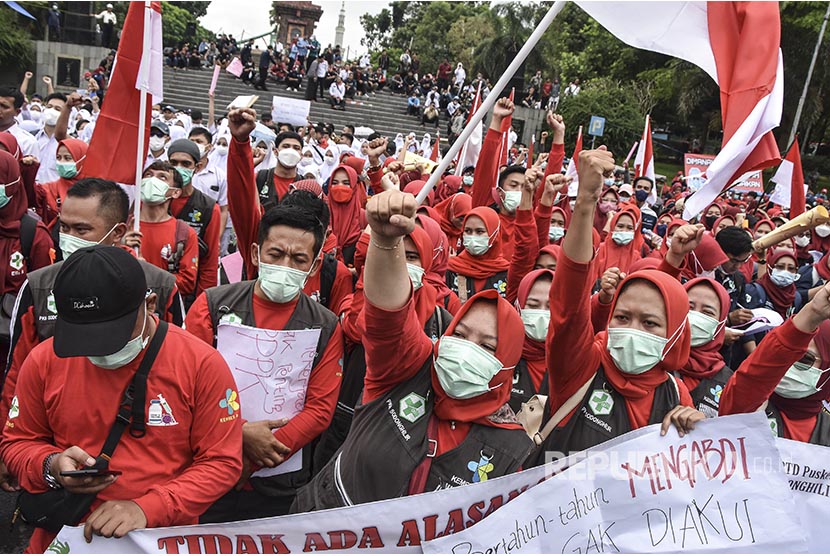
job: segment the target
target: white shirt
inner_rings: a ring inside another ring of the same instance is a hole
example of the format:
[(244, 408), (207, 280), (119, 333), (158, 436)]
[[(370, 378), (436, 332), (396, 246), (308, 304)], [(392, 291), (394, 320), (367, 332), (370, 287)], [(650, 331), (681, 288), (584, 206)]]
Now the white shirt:
[(19, 124), (16, 123), (6, 130), (10, 133), (17, 139), (19, 147), (23, 156), (31, 156), (38, 157), (39, 153), (37, 142), (34, 136), (20, 127)]
[(328, 69), (328, 63), (324, 58), (318, 62), (316, 78), (322, 78), (326, 77)]
[(278, 41), (275, 46), (275, 49), (276, 53), (281, 54), (284, 50), (284, 44)]
[(448, 104), (447, 109), (448, 114), (452, 117), (455, 113), (460, 107), (459, 103), (455, 101), (453, 101)]
[(166, 149), (162, 151), (161, 156), (155, 157), (152, 153), (148, 148), (148, 152), (144, 167), (145, 170), (154, 162), (157, 160), (161, 160), (166, 161), (168, 160)]
[(342, 100), (345, 94), (345, 85), (341, 83), (339, 86), (336, 82), (333, 82), (330, 87), (329, 92), (330, 96), (331, 96), (338, 100)]
[(102, 19), (104, 24), (112, 23), (113, 25), (117, 23), (117, 18), (115, 13), (104, 10), (99, 14), (94, 16), (98, 19)]
[(197, 189), (215, 201), (221, 207), (228, 206), (227, 193), (227, 181), (225, 172), (216, 166), (208, 167), (193, 175), (192, 184), (196, 190)]
[(427, 94), (425, 102), (424, 107), (434, 106), (436, 108), (440, 108), (440, 93), (431, 91)]
[(39, 154), (37, 155), (40, 162), (40, 166), (36, 178), (37, 183), (48, 183), (58, 180), (59, 176), (56, 169), (56, 158), (58, 143), (53, 133), (51, 138), (42, 128), (35, 137)]
[(364, 55), (360, 60), (359, 64), (361, 68), (365, 68), (369, 66), (370, 64), (370, 58), (368, 54), (364, 54)]
[(463, 83), (466, 78), (466, 71), (462, 68), (464, 67), (460, 67), (456, 69), (454, 73), (455, 77), (455, 82), (456, 84), (460, 83)]

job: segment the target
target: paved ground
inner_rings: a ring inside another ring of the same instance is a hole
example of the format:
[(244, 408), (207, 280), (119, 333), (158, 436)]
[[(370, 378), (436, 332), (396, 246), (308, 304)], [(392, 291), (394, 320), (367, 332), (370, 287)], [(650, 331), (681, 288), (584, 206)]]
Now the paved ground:
[(16, 507), (17, 493), (7, 493), (0, 490), (0, 554), (13, 553), (22, 553), (28, 542), (29, 537), (31, 536), (32, 528), (18, 520), (16, 524), (12, 527), (11, 520)]

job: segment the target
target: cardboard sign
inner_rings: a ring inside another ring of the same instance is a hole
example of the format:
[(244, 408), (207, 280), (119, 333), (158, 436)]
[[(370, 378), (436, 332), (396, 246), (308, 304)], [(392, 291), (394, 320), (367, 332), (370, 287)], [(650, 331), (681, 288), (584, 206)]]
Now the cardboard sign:
[(307, 126), (310, 112), (311, 101), (284, 97), (274, 96), (272, 102), (272, 117), (274, 122), (283, 123), (287, 123), (296, 126)]

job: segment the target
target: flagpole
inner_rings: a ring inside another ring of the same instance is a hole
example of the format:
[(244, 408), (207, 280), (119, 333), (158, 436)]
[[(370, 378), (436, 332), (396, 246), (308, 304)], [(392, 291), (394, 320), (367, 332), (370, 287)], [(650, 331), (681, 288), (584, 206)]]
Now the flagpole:
[[(134, 195), (134, 230), (139, 232), (140, 226), (141, 194), (141, 182), (144, 168), (145, 158), (144, 146), (145, 142), (145, 126), (147, 111), (147, 100), (149, 85), (149, 64), (145, 64), (146, 70), (144, 75), (139, 74), (138, 78), (140, 94), (138, 128), (138, 136), (136, 158), (136, 171)], [(144, 1), (143, 48), (141, 53), (145, 54), (150, 51), (150, 19), (151, 1)], [(136, 248), (137, 256), (140, 250)]]
[(433, 189), (456, 155), (475, 129), (480, 124), (484, 117), (493, 107), (499, 95), (536, 45), (552, 22), (566, 4), (566, 0), (557, 0), (541, 21), (507, 68), (460, 135), (442, 159), (416, 198), (418, 205), (422, 203)]
[(823, 20), (806, 78), (802, 94), (799, 100), (790, 135), (788, 140), (788, 144), (792, 144), (795, 137), (810, 83), (817, 57), (819, 53), (827, 23), (830, 16), (830, 2), (828, 2), (828, 7)]

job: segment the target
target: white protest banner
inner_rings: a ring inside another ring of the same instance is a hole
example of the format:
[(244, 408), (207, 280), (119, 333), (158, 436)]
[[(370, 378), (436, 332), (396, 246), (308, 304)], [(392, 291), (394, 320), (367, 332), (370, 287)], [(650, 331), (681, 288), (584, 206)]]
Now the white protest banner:
[[(320, 329), (283, 331), (268, 330), (220, 321), (217, 333), (217, 348), (226, 361), (234, 376), (240, 399), (241, 417), (249, 421), (274, 420), (293, 417), (304, 408), (306, 392), (320, 334)], [(253, 476), (271, 476), (299, 470), (302, 466), (302, 449), (275, 468), (258, 470)], [(234, 315), (230, 314), (222, 319), (233, 320)], [(234, 400), (227, 400), (228, 405), (233, 404)], [(229, 415), (233, 408), (228, 407)]]
[(808, 550), (811, 554), (827, 552), (826, 526), (830, 521), (830, 461), (830, 448), (776, 437), (776, 442), (783, 465), (783, 470), (787, 477), (796, 505), (798, 518), (807, 536)]
[(284, 97), (274, 96), (272, 102), (272, 117), (274, 122), (290, 124), (296, 126), (304, 126), (308, 125), (311, 101)]
[(465, 531), (424, 543), (425, 553), (465, 553), (518, 552), (522, 553), (609, 552), (640, 553), (695, 552), (804, 552), (807, 548), (802, 525), (796, 522), (796, 511), (765, 416), (760, 413), (715, 418), (699, 423), (693, 432), (680, 439), (673, 428), (664, 438), (659, 435), (659, 424), (628, 433), (614, 450), (589, 450), (587, 459), (542, 483), (523, 496)]
[(136, 530), (118, 540), (95, 537), (90, 545), (83, 538), (83, 526), (63, 528), (54, 542), (55, 550), (64, 553), (119, 553), (176, 554), (259, 553), (282, 554), (329, 550), (354, 553), (421, 553), (421, 543), (426, 540), (464, 530), (518, 497), (544, 480), (546, 476), (585, 456), (581, 453), (567, 460), (545, 467), (537, 467), (499, 478), (419, 495), (336, 509), (279, 517), (229, 523)]

